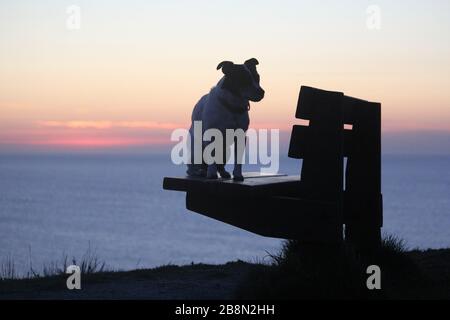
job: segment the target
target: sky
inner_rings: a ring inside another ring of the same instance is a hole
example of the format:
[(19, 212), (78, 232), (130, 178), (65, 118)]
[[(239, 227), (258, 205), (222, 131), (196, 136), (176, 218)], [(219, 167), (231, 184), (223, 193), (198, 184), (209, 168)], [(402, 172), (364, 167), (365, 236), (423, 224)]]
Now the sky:
[[(63, 150), (143, 147), (150, 149), (170, 143), (170, 134), (174, 128), (188, 127), (193, 106), (223, 76), (215, 68), (220, 61), (229, 60), (239, 63), (253, 57), (259, 60), (258, 70), (266, 93), (265, 99), (251, 107), (251, 126), (255, 128), (277, 128), (289, 134), (291, 126), (297, 122), (294, 116), (300, 85), (344, 92), (348, 95), (382, 103), (384, 145), (388, 150), (410, 152), (424, 149), (436, 153), (450, 153), (450, 0), (414, 1), (177, 1), (112, 1), (0, 0), (0, 150)], [(73, 28), (74, 14), (71, 5), (80, 9), (79, 28)], [(375, 25), (373, 7), (377, 10)]]

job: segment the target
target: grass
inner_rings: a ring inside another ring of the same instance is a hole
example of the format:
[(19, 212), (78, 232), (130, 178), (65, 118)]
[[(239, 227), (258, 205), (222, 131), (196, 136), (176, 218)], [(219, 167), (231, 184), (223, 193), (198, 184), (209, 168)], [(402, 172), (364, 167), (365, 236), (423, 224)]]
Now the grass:
[(95, 251), (89, 246), (85, 253), (78, 259), (73, 256), (70, 260), (68, 254), (63, 254), (61, 260), (53, 261), (43, 266), (41, 271), (37, 271), (33, 266), (31, 259), (31, 248), (30, 251), (30, 255), (29, 270), (23, 274), (19, 274), (16, 270), (15, 262), (11, 255), (8, 255), (5, 260), (0, 263), (0, 281), (5, 281), (19, 279), (30, 279), (57, 276), (65, 273), (69, 265), (78, 265), (82, 274), (91, 274), (106, 271), (106, 266), (105, 262), (100, 260)]
[(0, 299), (222, 299), (232, 299), (233, 288), (228, 288), (227, 283), (235, 287), (242, 274), (246, 274), (254, 265), (240, 261), (236, 261), (220, 265), (192, 264), (182, 266), (166, 265), (150, 269), (141, 269), (126, 271), (105, 271), (82, 275), (82, 291), (67, 290), (66, 283), (67, 275), (63, 274), (46, 277), (0, 281)]
[[(267, 265), (259, 265), (246, 279), (239, 287), (237, 291), (237, 298), (242, 299), (417, 299), (438, 298), (448, 294), (448, 292), (441, 292), (439, 283), (435, 283), (424, 273), (407, 252), (403, 241), (393, 236), (388, 236), (383, 239), (381, 248), (368, 255), (359, 254), (348, 244), (337, 246), (322, 246), (302, 245), (296, 241), (286, 241), (280, 253), (271, 256), (271, 262)], [(367, 267), (374, 264), (381, 268), (381, 290), (369, 290), (366, 285), (367, 278), (371, 276), (367, 272)]]
[(17, 277), (15, 265), (13, 258), (9, 254), (6, 259), (0, 265), (0, 280), (12, 279), (16, 279)]
[[(255, 263), (235, 262), (217, 266), (197, 264), (182, 266), (169, 265), (151, 269), (143, 269), (128, 271), (109, 271), (90, 248), (79, 260), (70, 259), (64, 254), (62, 259), (43, 268), (41, 272), (36, 272), (30, 261), (30, 270), (25, 276), (16, 274), (14, 260), (9, 257), (0, 265), (0, 295), (7, 297), (24, 297), (39, 298), (41, 293), (53, 292), (51, 296), (57, 298), (68, 294), (65, 285), (66, 276), (65, 271), (69, 263), (79, 265), (83, 274), (83, 284), (105, 284), (108, 289), (104, 293), (82, 291), (88, 299), (92, 293), (96, 297), (136, 297), (147, 298), (149, 289), (154, 298), (159, 298), (159, 285), (163, 284), (165, 297), (184, 297), (188, 299), (198, 297), (200, 291), (205, 298), (205, 290), (211, 290), (213, 296), (218, 287), (228, 286), (230, 289), (224, 298), (249, 299), (408, 299), (450, 299), (450, 249), (419, 251), (420, 250), (407, 251), (403, 241), (393, 236), (383, 238), (382, 247), (370, 254), (360, 254), (348, 244), (336, 246), (303, 245), (295, 241), (286, 241), (279, 253), (269, 255), (269, 262), (259, 261)], [(381, 270), (381, 290), (368, 290), (366, 284), (368, 276), (367, 266), (377, 264)], [(142, 292), (143, 281), (149, 287)], [(117, 292), (117, 296), (111, 295), (110, 290)], [(214, 281), (214, 289), (210, 286)], [(193, 287), (201, 290), (193, 291)]]

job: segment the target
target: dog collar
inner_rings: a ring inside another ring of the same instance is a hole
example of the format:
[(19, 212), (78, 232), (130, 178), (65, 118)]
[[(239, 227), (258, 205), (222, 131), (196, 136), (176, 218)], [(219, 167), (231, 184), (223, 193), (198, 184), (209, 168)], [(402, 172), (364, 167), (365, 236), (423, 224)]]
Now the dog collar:
[(218, 98), (221, 104), (232, 113), (242, 114), (249, 111), (250, 109), (250, 105), (248, 101), (247, 104), (243, 106), (235, 106), (231, 104), (222, 97), (219, 96)]

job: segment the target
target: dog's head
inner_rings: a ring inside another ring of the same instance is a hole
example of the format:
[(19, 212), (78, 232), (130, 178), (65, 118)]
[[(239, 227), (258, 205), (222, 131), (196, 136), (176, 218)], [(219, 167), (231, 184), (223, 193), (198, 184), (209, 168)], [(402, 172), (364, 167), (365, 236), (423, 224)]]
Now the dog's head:
[(223, 61), (217, 66), (217, 70), (221, 69), (225, 76), (223, 81), (222, 88), (226, 89), (239, 96), (251, 101), (257, 102), (263, 99), (265, 92), (260, 85), (260, 77), (255, 67), (260, 63), (254, 58), (248, 60), (243, 64), (235, 64), (229, 61)]

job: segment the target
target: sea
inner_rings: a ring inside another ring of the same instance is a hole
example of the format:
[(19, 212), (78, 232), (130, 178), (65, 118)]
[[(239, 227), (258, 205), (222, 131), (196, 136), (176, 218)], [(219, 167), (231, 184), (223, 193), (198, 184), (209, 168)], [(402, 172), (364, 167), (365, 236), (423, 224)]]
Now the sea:
[[(282, 245), (282, 240), (262, 237), (186, 210), (184, 193), (162, 190), (162, 184), (164, 176), (184, 176), (185, 167), (172, 164), (169, 153), (140, 154), (56, 153), (8, 154), (0, 154), (0, 265), (4, 267), (13, 264), (16, 274), (25, 274), (31, 269), (39, 271), (46, 267), (60, 263), (67, 257), (79, 261), (88, 253), (105, 262), (107, 268), (111, 270), (125, 270), (154, 267), (164, 265), (181, 265), (193, 263), (219, 264), (236, 260), (255, 262), (270, 261), (270, 254), (277, 253)], [(393, 235), (403, 240), (408, 249), (450, 248), (450, 156), (416, 155), (383, 155), (382, 189), (384, 198), (384, 236)], [(280, 158), (280, 173), (299, 174), (301, 163), (295, 159)]]

